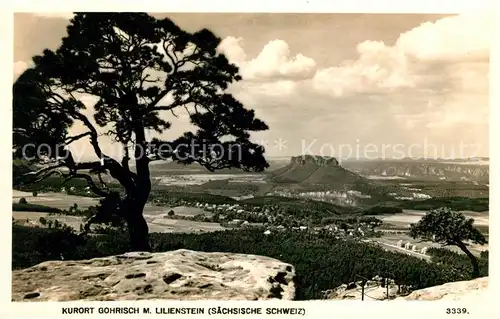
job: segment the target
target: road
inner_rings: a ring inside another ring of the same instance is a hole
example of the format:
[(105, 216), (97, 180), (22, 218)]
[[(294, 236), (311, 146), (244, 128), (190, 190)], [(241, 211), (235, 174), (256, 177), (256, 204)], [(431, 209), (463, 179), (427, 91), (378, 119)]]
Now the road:
[(373, 241), (386, 248), (389, 250), (396, 251), (401, 253), (405, 253), (409, 255), (430, 261), (431, 257), (429, 255), (425, 255), (418, 252), (411, 251), (399, 246), (386, 243), (379, 241), (375, 240)]

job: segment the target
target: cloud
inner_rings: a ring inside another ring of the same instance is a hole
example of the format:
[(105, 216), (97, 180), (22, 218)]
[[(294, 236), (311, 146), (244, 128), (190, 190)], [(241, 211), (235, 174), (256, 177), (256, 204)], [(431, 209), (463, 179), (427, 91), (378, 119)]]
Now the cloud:
[[(301, 153), (303, 140), (308, 143), (317, 140), (314, 150), (321, 153), (321, 146), (329, 144), (348, 144), (354, 146), (358, 143), (401, 143), (407, 145), (422, 143), (426, 139), (438, 145), (455, 145), (460, 142), (482, 144), (481, 154), (488, 154), (489, 100), (489, 54), (492, 20), (482, 15), (461, 15), (428, 22), (393, 37), (394, 41), (390, 43), (367, 37), (356, 46), (338, 46), (342, 39), (332, 38), (332, 43), (324, 43), (324, 53), (310, 53), (306, 56), (291, 48), (323, 44), (308, 38), (292, 40), (285, 33), (275, 36), (286, 40), (273, 40), (257, 48), (251, 46), (253, 38), (245, 38), (249, 45), (246, 50), (243, 38), (226, 37), (219, 46), (231, 62), (239, 65), (243, 80), (231, 86), (230, 91), (248, 108), (255, 109), (256, 115), (270, 126), (270, 130), (253, 135), (257, 139), (266, 139), (270, 145), (267, 149), (269, 155), (294, 155)], [(174, 138), (189, 128), (189, 119), (179, 112), (180, 119), (167, 112), (162, 114), (163, 119), (172, 120), (173, 127), (161, 136), (167, 139)], [(351, 59), (339, 63), (337, 58), (323, 54), (336, 54), (333, 50), (352, 55)], [(273, 141), (280, 138), (286, 140), (288, 147), (280, 152), (273, 147)], [(26, 68), (25, 62), (19, 61), (14, 65), (14, 72)], [(107, 141), (102, 137), (105, 150), (120, 146)], [(89, 147), (87, 142), (80, 147)]]
[(476, 13), (472, 14), (465, 14), (444, 18), (434, 22), (427, 22), (401, 35), (394, 46), (405, 53), (406, 56), (415, 58), (421, 61), (432, 61), (439, 60), (450, 61), (454, 60), (465, 61), (478, 60), (483, 61), (489, 59), (489, 52), (492, 40), (493, 20), (491, 15), (484, 13)]
[(409, 71), (410, 64), (403, 52), (395, 48), (386, 46), (383, 42), (373, 41), (366, 41), (357, 45), (358, 60), (352, 61), (345, 61), (343, 65), (322, 69), (317, 71), (313, 79), (313, 85), (316, 90), (324, 93), (328, 93), (338, 96), (353, 93), (376, 92), (380, 90), (387, 90), (406, 87), (414, 87), (416, 79)]
[(266, 82), (262, 83), (258, 82), (243, 81), (232, 87), (231, 91), (240, 94), (240, 96), (245, 96), (246, 100), (262, 96), (266, 98), (287, 97), (291, 95), (300, 86), (300, 82), (297, 82), (289, 80), (278, 80), (273, 82)]
[(340, 65), (317, 70), (312, 83), (316, 91), (338, 96), (360, 93), (376, 93), (391, 92), (396, 89), (407, 88), (417, 88), (427, 86), (440, 77), (444, 81), (464, 87), (475, 85), (475, 77), (467, 77), (467, 75), (474, 74), (476, 66), (469, 64), (462, 67), (461, 63), (487, 63), (491, 44), (492, 16), (480, 14), (468, 14), (444, 18), (433, 22), (426, 22), (413, 29), (401, 34), (393, 46), (379, 41), (365, 41), (357, 45), (358, 59), (346, 61)]
[(238, 64), (244, 63), (246, 59), (246, 54), (240, 43), (244, 40), (241, 38), (237, 38), (230, 36), (222, 40), (218, 48), (219, 51), (225, 54), (228, 59), (232, 62)]
[(36, 16), (47, 18), (56, 18), (69, 19), (73, 18), (74, 14), (73, 12), (33, 12), (32, 14)]
[(32, 66), (32, 62), (20, 61), (16, 61), (18, 62), (14, 62), (13, 67), (13, 72), (14, 80), (15, 80), (25, 71)]
[(275, 80), (298, 79), (308, 78), (312, 76), (316, 70), (316, 62), (311, 58), (307, 57), (300, 53), (292, 55), (289, 46), (285, 41), (277, 39), (269, 42), (265, 45), (260, 53), (253, 59), (248, 60), (245, 52), (242, 46), (243, 38), (227, 37), (220, 43), (219, 50), (225, 53), (229, 60), (239, 66), (243, 79), (248, 80)]

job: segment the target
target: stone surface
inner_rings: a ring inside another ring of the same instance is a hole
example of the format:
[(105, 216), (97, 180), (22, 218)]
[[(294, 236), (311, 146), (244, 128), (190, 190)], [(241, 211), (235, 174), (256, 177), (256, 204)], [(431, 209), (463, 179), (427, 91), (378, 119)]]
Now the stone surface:
[(466, 301), (483, 300), (486, 296), (488, 285), (488, 277), (484, 277), (469, 281), (452, 282), (441, 285), (414, 291), (410, 295), (401, 298), (397, 298), (397, 300), (422, 300), (420, 301), (441, 300)]
[[(484, 277), (469, 281), (452, 282), (441, 285), (413, 291), (410, 295), (402, 289), (400, 294), (398, 294), (398, 288), (392, 281), (389, 286), (389, 300), (419, 300), (423, 301), (442, 300), (458, 300), (462, 301), (469, 300), (472, 302), (477, 298), (485, 298), (488, 284), (488, 277)], [(346, 284), (324, 292), (324, 299), (347, 300), (361, 300), (361, 282)], [(381, 286), (377, 280), (371, 280), (366, 283), (364, 292), (365, 292), (364, 301), (387, 300), (387, 289)]]
[(272, 258), (262, 256), (226, 253), (209, 253), (186, 250), (178, 250), (164, 253), (129, 253), (122, 255), (78, 261), (49, 261), (26, 269), (13, 271), (12, 296), (13, 301), (59, 301), (82, 300), (141, 300), (164, 299), (191, 300), (262, 300), (276, 298), (290, 300), (295, 297), (295, 286), (293, 280), (295, 276), (295, 270), (293, 266)]
[(293, 164), (305, 165), (306, 164), (312, 164), (326, 166), (339, 166), (339, 163), (336, 158), (325, 156), (303, 155), (300, 156), (296, 156), (292, 157), (290, 163)]

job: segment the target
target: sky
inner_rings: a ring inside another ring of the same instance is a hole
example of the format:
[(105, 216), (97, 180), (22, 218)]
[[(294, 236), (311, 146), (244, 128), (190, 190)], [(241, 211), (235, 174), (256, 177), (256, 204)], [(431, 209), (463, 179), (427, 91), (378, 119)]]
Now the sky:
[[(222, 39), (219, 49), (233, 63), (239, 66), (243, 80), (231, 86), (228, 90), (248, 108), (255, 110), (256, 116), (268, 123), (270, 130), (252, 135), (254, 140), (263, 144), (269, 156), (292, 156), (302, 154), (314, 154), (345, 158), (398, 157), (462, 157), (489, 156), (489, 54), (493, 21), (490, 15), (479, 13), (459, 15), (399, 14), (384, 15), (366, 14), (186, 14), (153, 14), (160, 18), (169, 17), (182, 28), (191, 32), (207, 27)], [(51, 13), (36, 14), (16, 13), (14, 20), (14, 78), (30, 66), (31, 57), (41, 53), (44, 48), (56, 49), (65, 33), (71, 14)], [(176, 119), (169, 113), (164, 117), (172, 122), (172, 127), (163, 137), (174, 138), (190, 128), (187, 113)], [(117, 148), (101, 137), (104, 149), (111, 153)], [(79, 144), (80, 153), (87, 148), (90, 155), (90, 146)], [(89, 98), (84, 102), (91, 106), (93, 99)], [(74, 131), (81, 132), (82, 127), (75, 127)]]

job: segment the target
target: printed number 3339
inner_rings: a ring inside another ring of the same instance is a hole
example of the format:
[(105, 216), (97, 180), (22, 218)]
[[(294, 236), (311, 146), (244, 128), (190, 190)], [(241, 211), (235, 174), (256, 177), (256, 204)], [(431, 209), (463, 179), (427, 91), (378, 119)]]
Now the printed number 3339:
[(446, 308), (446, 314), (468, 314), (468, 312), (466, 308)]

